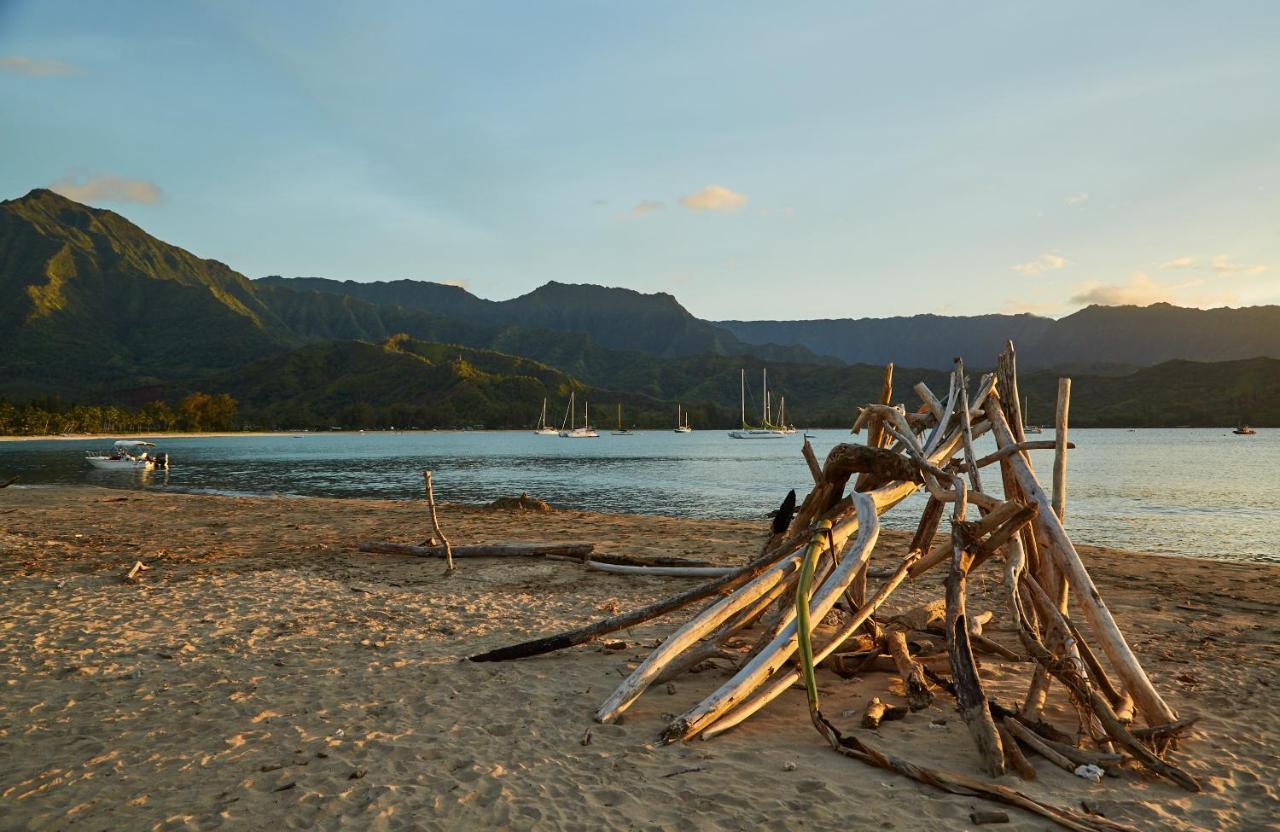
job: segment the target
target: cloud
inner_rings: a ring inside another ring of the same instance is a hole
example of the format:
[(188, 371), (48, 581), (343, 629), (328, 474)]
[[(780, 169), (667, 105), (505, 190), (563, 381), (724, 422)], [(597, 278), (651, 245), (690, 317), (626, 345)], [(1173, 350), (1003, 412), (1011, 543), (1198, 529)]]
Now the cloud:
[(104, 201), (133, 202), (151, 204), (159, 202), (163, 195), (159, 187), (149, 181), (108, 175), (91, 178), (82, 183), (78, 183), (75, 177), (69, 176), (50, 186), (50, 189), (70, 199), (86, 203)]
[(35, 59), (18, 56), (0, 57), (0, 71), (10, 72), (33, 77), (48, 77), (73, 75), (78, 72), (77, 68), (69, 64), (58, 60), (44, 59)]
[(1129, 284), (1103, 284), (1097, 281), (1089, 281), (1079, 287), (1077, 292), (1069, 299), (1074, 303), (1112, 306), (1125, 305), (1146, 306), (1160, 302), (1175, 302), (1174, 291), (1189, 286), (1198, 285), (1200, 281), (1191, 281), (1180, 284), (1162, 284), (1152, 280), (1146, 273), (1136, 273)]
[(1193, 257), (1183, 256), (1159, 264), (1159, 269), (1175, 269), (1194, 268), (1196, 265), (1196, 261)]
[(441, 281), (442, 285), (450, 286), (460, 288), (466, 290), (469, 285), (468, 281), (459, 279), (450, 279), (448, 280)]
[(1051, 253), (1045, 253), (1035, 260), (1026, 263), (1016, 264), (1011, 267), (1014, 271), (1030, 276), (1053, 270), (1061, 269), (1067, 265), (1067, 260), (1059, 255)]
[(720, 185), (712, 184), (692, 194), (679, 198), (680, 204), (693, 211), (706, 211), (729, 212), (738, 210), (747, 203), (748, 197)]
[(1001, 309), (1001, 313), (1013, 315), (1022, 314), (1045, 315), (1049, 313), (1059, 311), (1060, 305), (1056, 303), (1040, 303), (1008, 300), (1004, 303)]
[(1089, 197), (1088, 193), (1081, 192), (1076, 194), (1068, 195), (1064, 200), (1067, 205), (1073, 206), (1082, 204), (1088, 201)]
[(650, 200), (642, 200), (632, 208), (630, 213), (634, 216), (642, 216), (663, 210), (664, 204), (661, 202)]
[(1268, 267), (1261, 265), (1253, 265), (1233, 263), (1228, 255), (1218, 255), (1213, 258), (1212, 263), (1214, 271), (1220, 274), (1238, 274), (1250, 276), (1260, 274), (1266, 271)]

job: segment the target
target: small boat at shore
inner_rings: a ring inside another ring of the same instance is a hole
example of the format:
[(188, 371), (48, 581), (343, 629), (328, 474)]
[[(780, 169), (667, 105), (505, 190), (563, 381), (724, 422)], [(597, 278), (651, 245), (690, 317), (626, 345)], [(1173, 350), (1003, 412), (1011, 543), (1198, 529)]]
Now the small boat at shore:
[(145, 471), (157, 468), (168, 469), (170, 460), (168, 454), (163, 452), (153, 453), (145, 449), (156, 447), (154, 443), (138, 440), (120, 440), (115, 442), (110, 452), (89, 453), (85, 458), (93, 467), (103, 470), (126, 471)]
[(1246, 424), (1240, 424), (1237, 428), (1232, 431), (1233, 434), (1238, 435), (1256, 435), (1257, 431)]

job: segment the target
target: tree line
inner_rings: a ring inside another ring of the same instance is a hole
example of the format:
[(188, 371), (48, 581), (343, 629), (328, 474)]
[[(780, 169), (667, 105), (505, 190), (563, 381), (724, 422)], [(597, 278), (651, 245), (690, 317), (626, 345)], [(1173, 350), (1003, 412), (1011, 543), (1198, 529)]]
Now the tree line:
[(172, 405), (162, 401), (149, 402), (135, 409), (114, 405), (66, 405), (55, 395), (18, 404), (0, 398), (0, 435), (45, 435), (90, 433), (103, 434), (180, 431), (187, 432), (231, 431), (239, 428), (237, 401), (228, 395), (193, 392)]

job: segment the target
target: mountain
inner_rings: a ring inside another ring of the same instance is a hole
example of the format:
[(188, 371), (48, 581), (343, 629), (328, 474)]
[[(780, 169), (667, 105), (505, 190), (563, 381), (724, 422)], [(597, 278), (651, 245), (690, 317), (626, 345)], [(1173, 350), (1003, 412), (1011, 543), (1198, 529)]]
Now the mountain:
[(891, 360), (904, 365), (941, 368), (950, 366), (953, 356), (993, 356), (1010, 338), (1017, 344), (1020, 366), (1072, 368), (1113, 374), (1172, 360), (1219, 361), (1260, 357), (1280, 358), (1280, 306), (1199, 310), (1162, 303), (1149, 306), (1090, 306), (1057, 321), (1027, 314), (956, 317), (925, 315), (880, 319), (848, 319), (800, 321), (723, 321), (719, 324), (743, 341), (801, 346), (854, 363), (884, 363)]
[(996, 356), (1008, 340), (1015, 340), (1021, 354), (1026, 344), (1037, 342), (1054, 323), (1051, 319), (1028, 315), (991, 315), (956, 317), (926, 314), (908, 317), (845, 319), (823, 319), (803, 321), (720, 321), (719, 325), (748, 343), (771, 343), (802, 346), (819, 353), (834, 356), (850, 363), (884, 364), (891, 361), (904, 366), (949, 368), (955, 356)]
[(253, 283), (220, 262), (202, 259), (155, 239), (114, 212), (91, 209), (46, 190), (35, 190), (22, 199), (0, 202), (0, 329), (5, 341), (0, 363), (0, 389), (12, 389), (28, 379), (48, 389), (83, 389), (99, 384), (154, 375), (176, 377), (200, 371), (236, 366), (288, 344), (273, 330), (274, 314), (261, 300)]
[(1229, 361), (1259, 357), (1280, 358), (1280, 306), (1203, 309), (1181, 308), (1163, 302), (1147, 306), (1090, 306), (1053, 323), (1037, 341), (1031, 341), (1019, 347), (1020, 362), (1025, 352), (1028, 366), (1058, 366), (1073, 362), (1078, 364), (1111, 363), (1148, 366), (1174, 360), (1209, 361)]
[(648, 353), (665, 359), (704, 354), (753, 356), (772, 360), (832, 364), (838, 361), (810, 350), (807, 346), (780, 346), (767, 342), (745, 343), (726, 329), (691, 315), (670, 293), (645, 294), (628, 289), (585, 284), (548, 283), (524, 295), (503, 302), (481, 299), (459, 287), (423, 281), (405, 280), (363, 283), (311, 277), (289, 278), (270, 276), (255, 281), (262, 285), (351, 297), (383, 306), (397, 306), (480, 325), (575, 333), (589, 336), (595, 344), (607, 349)]

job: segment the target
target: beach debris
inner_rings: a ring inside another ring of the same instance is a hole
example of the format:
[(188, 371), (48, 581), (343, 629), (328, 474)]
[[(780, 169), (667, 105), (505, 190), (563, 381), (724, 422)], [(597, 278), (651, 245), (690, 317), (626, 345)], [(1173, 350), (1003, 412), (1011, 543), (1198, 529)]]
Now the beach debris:
[[(580, 562), (594, 551), (594, 545), (586, 543), (503, 543), (450, 547), (448, 551), (456, 558), (501, 557), (546, 557), (555, 556), (571, 558)], [(380, 541), (368, 541), (357, 544), (360, 551), (371, 553), (408, 555), (422, 557), (445, 558), (447, 554), (444, 545), (419, 546)]]
[(497, 510), (508, 510), (546, 512), (552, 511), (551, 505), (540, 499), (530, 497), (526, 492), (517, 497), (501, 497), (496, 499), (487, 506), (487, 508)]
[[(887, 367), (880, 399), (859, 409), (852, 433), (868, 432), (867, 444), (839, 443), (820, 465), (807, 441), (802, 450), (815, 484), (784, 527), (779, 523), (755, 560), (667, 598), (572, 630), (473, 655), (471, 661), (500, 661), (534, 656), (584, 643), (693, 605), (704, 604), (628, 674), (596, 712), (598, 722), (613, 723), (647, 690), (718, 656), (734, 663), (731, 676), (706, 697), (670, 720), (659, 736), (663, 743), (713, 738), (753, 716), (798, 682), (804, 682), (812, 725), (837, 753), (952, 793), (980, 797), (1026, 810), (1073, 830), (1130, 830), (1126, 825), (1038, 799), (992, 780), (903, 760), (838, 729), (822, 714), (817, 672), (827, 668), (843, 679), (885, 670), (902, 678), (905, 705), (869, 702), (865, 722), (878, 727), (891, 711), (925, 710), (939, 690), (954, 699), (985, 774), (994, 779), (1008, 770), (1028, 781), (1037, 775), (1024, 750), (1094, 782), (1131, 761), (1191, 792), (1200, 784), (1169, 756), (1193, 718), (1181, 720), (1153, 685), (1123, 634), (1064, 528), (1070, 383), (1059, 383), (1054, 442), (1027, 442), (1020, 408), (1015, 353), (1012, 341), (971, 391), (962, 360), (956, 360), (946, 397), (937, 397), (923, 382), (913, 387), (922, 404), (915, 410), (892, 404), (892, 367)], [(879, 536), (879, 516), (921, 490), (928, 496), (910, 544), (891, 568), (869, 569), (869, 558)], [(888, 619), (878, 612), (900, 585), (934, 571), (944, 572), (944, 598)], [(969, 579), (990, 562), (1000, 563), (1006, 609), (973, 614), (967, 607)], [(990, 697), (975, 652), (988, 655), (1003, 681), (1021, 671), (1028, 676), (1026, 696), (1015, 709)], [(1043, 488), (1031, 464), (1031, 450), (1054, 452), (1052, 492)], [(1075, 724), (1065, 731), (1046, 718), (1049, 694), (1060, 696)], [(973, 440), (990, 432), (998, 451), (978, 459)], [(1016, 633), (1022, 653), (990, 637), (991, 633)], [(843, 614), (814, 632), (838, 603)], [(750, 630), (756, 637), (730, 641)], [(950, 531), (934, 541), (945, 522)], [(1139, 717), (1147, 727), (1129, 727)]]
[(122, 581), (126, 583), (136, 583), (140, 578), (140, 573), (144, 571), (149, 571), (151, 567), (147, 566), (139, 559), (122, 577)]
[(20, 480), (20, 476), (13, 476), (7, 480), (0, 483), (0, 489), (6, 488)]
[(449, 540), (444, 534), (440, 526), (438, 519), (432, 481), (432, 470), (423, 470), (424, 482), (429, 508), (434, 537), (440, 541), (443, 549), (447, 572), (454, 571), (453, 555)]
[(974, 810), (969, 813), (970, 821), (976, 825), (999, 824), (1009, 823), (1010, 819), (1006, 812), (985, 810)]

